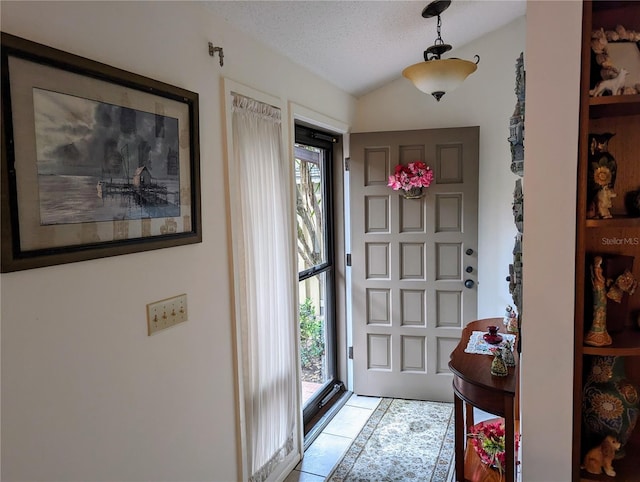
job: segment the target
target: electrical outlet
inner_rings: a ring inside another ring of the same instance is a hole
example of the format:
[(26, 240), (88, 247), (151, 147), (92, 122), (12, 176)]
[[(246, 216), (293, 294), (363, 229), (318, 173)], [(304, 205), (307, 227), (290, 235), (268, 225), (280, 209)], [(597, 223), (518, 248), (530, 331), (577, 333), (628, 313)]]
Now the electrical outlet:
[(187, 297), (185, 293), (177, 296), (147, 304), (147, 311), (148, 333), (149, 336), (158, 331), (165, 329), (182, 322), (187, 321)]

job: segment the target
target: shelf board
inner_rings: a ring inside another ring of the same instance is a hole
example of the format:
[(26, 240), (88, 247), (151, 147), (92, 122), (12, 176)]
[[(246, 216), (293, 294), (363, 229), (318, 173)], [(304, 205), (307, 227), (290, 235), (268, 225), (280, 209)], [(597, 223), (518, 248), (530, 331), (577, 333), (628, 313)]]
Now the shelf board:
[(617, 228), (636, 227), (640, 227), (640, 217), (620, 216), (616, 216), (608, 219), (585, 219), (585, 227), (590, 228)]
[(607, 116), (621, 116), (636, 115), (640, 114), (640, 93), (633, 95), (625, 95), (607, 96), (593, 97), (589, 98), (589, 118), (597, 118)]
[(620, 333), (612, 334), (613, 343), (607, 346), (599, 347), (584, 345), (582, 351), (583, 355), (616, 356), (640, 356), (640, 330), (634, 330), (628, 329)]

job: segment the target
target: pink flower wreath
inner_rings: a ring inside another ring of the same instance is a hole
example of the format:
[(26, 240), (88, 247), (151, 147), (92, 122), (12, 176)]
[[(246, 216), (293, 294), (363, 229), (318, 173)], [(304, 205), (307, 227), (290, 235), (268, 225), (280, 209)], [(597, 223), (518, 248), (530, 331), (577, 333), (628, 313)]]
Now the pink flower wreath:
[[(505, 447), (505, 431), (503, 419), (498, 421), (481, 422), (471, 427), (468, 435), (475, 450), (483, 463), (497, 468), (502, 473), (506, 464)], [(519, 450), (520, 436), (517, 432), (515, 435), (515, 450)]]
[(388, 186), (397, 191), (400, 189), (407, 191), (416, 188), (429, 187), (434, 177), (433, 170), (423, 162), (419, 161), (415, 161), (405, 165), (396, 165), (393, 176), (389, 176)]

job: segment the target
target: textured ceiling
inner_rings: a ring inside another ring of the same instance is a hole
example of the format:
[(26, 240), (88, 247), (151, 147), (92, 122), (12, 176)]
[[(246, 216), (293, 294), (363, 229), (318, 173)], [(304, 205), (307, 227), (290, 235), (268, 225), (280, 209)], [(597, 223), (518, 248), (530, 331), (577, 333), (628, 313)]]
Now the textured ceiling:
[[(422, 60), (422, 52), (436, 40), (436, 18), (424, 19), (420, 14), (429, 1), (397, 1), (393, 0), (369, 1), (236, 1), (206, 1), (208, 8), (232, 25), (354, 96), (361, 96), (399, 77), (406, 66)], [(457, 48), (524, 15), (526, 8), (526, 0), (454, 0), (449, 8), (441, 14), (442, 24), (441, 32), (443, 40)]]

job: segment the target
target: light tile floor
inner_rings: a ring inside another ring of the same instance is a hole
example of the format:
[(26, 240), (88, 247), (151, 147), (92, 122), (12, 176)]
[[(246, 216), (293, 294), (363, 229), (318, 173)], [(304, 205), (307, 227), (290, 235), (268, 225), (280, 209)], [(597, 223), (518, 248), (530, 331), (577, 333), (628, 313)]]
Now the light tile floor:
[[(284, 482), (324, 482), (332, 472), (364, 425), (380, 402), (381, 398), (361, 396), (353, 394), (331, 421), (309, 447), (305, 451), (303, 459), (288, 476)], [(474, 421), (477, 423), (495, 416), (474, 408)]]
[(302, 460), (285, 480), (285, 482), (322, 482), (326, 480), (352, 443), (381, 400), (379, 397), (366, 397), (353, 394), (335, 416), (307, 449)]

